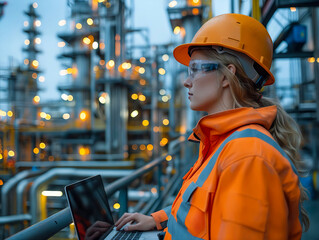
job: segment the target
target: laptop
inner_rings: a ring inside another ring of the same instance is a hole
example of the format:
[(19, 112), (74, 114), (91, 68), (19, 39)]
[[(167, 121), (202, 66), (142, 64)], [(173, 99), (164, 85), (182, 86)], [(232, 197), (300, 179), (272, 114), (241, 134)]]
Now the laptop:
[(119, 239), (123, 240), (126, 239), (153, 240), (158, 240), (158, 235), (162, 231), (150, 231), (140, 232), (138, 231), (134, 232), (116, 231), (114, 224), (114, 220), (109, 205), (107, 196), (105, 192), (101, 176), (100, 175), (96, 175), (66, 186), (65, 191), (73, 220), (77, 234), (79, 240), (115, 240)]

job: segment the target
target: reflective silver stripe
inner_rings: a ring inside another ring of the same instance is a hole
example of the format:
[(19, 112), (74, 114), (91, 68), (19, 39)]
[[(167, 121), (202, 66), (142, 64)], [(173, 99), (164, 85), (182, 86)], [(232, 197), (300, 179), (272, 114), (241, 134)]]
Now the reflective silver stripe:
[[(284, 158), (285, 157), (289, 162), (295, 174), (299, 177), (296, 169), (294, 165), (290, 159), (277, 142), (270, 137), (254, 129), (246, 129), (241, 131), (237, 131), (233, 133), (227, 138), (224, 141), (216, 151), (206, 166), (200, 174), (195, 184), (193, 181), (188, 187), (183, 194), (182, 198), (182, 202), (176, 214), (177, 222), (172, 215), (169, 217), (168, 224), (168, 231), (171, 235), (173, 239), (181, 239), (186, 240), (201, 239), (196, 237), (195, 237), (189, 233), (185, 225), (185, 219), (189, 212), (190, 206), (188, 202), (190, 197), (197, 187), (201, 187), (208, 177), (212, 170), (218, 158), (220, 153), (228, 142), (232, 140), (240, 138), (255, 137), (260, 139), (269, 144), (278, 150)], [(299, 204), (299, 215), (301, 215), (300, 208)]]

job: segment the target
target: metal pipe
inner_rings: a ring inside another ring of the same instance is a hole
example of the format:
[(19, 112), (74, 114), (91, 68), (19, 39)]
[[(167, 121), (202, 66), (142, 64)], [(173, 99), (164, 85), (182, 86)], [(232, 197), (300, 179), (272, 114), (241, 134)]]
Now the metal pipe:
[(10, 199), (11, 202), (11, 200), (8, 195), (12, 189), (13, 188), (22, 180), (33, 176), (36, 176), (43, 173), (43, 170), (39, 171), (29, 170), (25, 170), (17, 174), (6, 182), (3, 186), (1, 190), (2, 192), (1, 196), (2, 210), (2, 215), (5, 216), (11, 214), (9, 213), (9, 209), (10, 209), (8, 200)]
[(105, 162), (97, 161), (84, 161), (86, 162), (80, 161), (59, 161), (49, 162), (51, 161), (43, 162), (29, 162), (23, 161), (25, 162), (17, 162), (15, 166), (16, 168), (17, 169), (25, 167), (31, 168), (32, 167), (47, 167), (45, 168), (54, 167), (80, 167), (89, 168), (87, 167), (94, 168), (99, 168), (110, 167), (114, 168), (127, 167), (134, 167), (135, 163), (132, 161), (103, 161)]
[(120, 216), (121, 216), (126, 212), (128, 211), (128, 188), (126, 187), (120, 190), (119, 198), (120, 208)]
[(29, 183), (35, 179), (31, 178), (28, 178), (30, 179), (25, 179), (23, 180), (19, 183), (18, 184), (16, 188), (16, 204), (17, 214), (23, 214), (23, 209), (24, 197), (26, 193), (26, 191), (25, 190)]
[(27, 214), (18, 214), (16, 215), (4, 216), (0, 216), (0, 225), (4, 225), (13, 223), (17, 223), (22, 222), (26, 220), (30, 221), (31, 219), (31, 215)]

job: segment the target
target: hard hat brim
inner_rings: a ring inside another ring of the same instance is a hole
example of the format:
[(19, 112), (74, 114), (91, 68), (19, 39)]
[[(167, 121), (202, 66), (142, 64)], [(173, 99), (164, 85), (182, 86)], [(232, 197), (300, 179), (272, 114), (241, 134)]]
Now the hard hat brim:
[[(185, 43), (187, 44), (182, 44), (176, 47), (173, 52), (174, 58), (180, 63), (186, 66), (188, 66), (190, 61), (190, 57), (188, 53), (189, 47), (194, 46), (219, 46), (231, 49), (235, 51), (238, 51), (238, 49), (234, 48), (232, 48), (229, 46), (221, 44), (203, 43)], [(266, 70), (269, 75), (269, 77), (264, 86), (267, 85), (272, 85), (275, 81), (273, 74), (269, 71), (267, 67), (261, 64), (264, 70)], [(258, 62), (257, 59), (255, 59), (244, 51), (241, 52), (252, 58), (254, 61)]]

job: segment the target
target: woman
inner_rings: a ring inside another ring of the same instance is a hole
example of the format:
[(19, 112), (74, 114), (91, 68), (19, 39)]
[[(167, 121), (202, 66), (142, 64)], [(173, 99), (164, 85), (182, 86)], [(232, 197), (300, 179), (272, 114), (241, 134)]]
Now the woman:
[(302, 223), (307, 229), (309, 221), (301, 205), (306, 196), (304, 190), (298, 181), (298, 175), (301, 170), (301, 162), (298, 153), (301, 137), (297, 124), (282, 108), (273, 101), (262, 96), (259, 90), (265, 85), (274, 84), (274, 78), (270, 70), (273, 48), (271, 38), (262, 24), (250, 17), (238, 14), (225, 14), (213, 18), (204, 24), (197, 33), (191, 43), (178, 46), (173, 52), (177, 61), (188, 66), (189, 76), (183, 84), (188, 90), (191, 110), (208, 112), (198, 123), (189, 139), (200, 143), (200, 152), (198, 160), (185, 176), (183, 184), (172, 206), (148, 216), (140, 214), (124, 214), (116, 224), (120, 228), (130, 221), (135, 221), (135, 225), (128, 226), (125, 230), (165, 229), (165, 239), (286, 239), (301, 239)]

